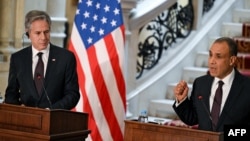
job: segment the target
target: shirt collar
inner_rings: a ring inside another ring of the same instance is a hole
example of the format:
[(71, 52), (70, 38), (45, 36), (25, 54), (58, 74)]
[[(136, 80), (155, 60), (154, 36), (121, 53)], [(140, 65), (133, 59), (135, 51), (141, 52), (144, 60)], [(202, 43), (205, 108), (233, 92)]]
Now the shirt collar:
[(32, 56), (33, 58), (36, 57), (37, 53), (39, 52), (43, 52), (44, 54), (48, 54), (50, 48), (50, 44), (49, 44), (46, 46), (48, 47), (43, 50), (39, 51), (37, 49), (36, 50), (32, 44)]
[(225, 84), (227, 85), (232, 83), (235, 75), (235, 70), (233, 69), (230, 74), (225, 77), (226, 78), (220, 79), (216, 77), (215, 78), (216, 85), (217, 83), (218, 85), (218, 81), (222, 80), (224, 83)]

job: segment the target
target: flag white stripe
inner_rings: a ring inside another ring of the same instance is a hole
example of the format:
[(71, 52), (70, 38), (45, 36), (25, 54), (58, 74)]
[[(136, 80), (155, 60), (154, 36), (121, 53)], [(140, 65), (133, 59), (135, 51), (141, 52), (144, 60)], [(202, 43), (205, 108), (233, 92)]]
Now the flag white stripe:
[[(121, 70), (123, 74), (122, 75), (124, 76), (123, 68), (124, 62), (124, 41), (123, 34), (121, 28), (118, 28), (111, 33), (111, 34), (113, 38), (116, 48), (117, 52), (119, 55), (119, 63)], [(118, 120), (119, 121), (124, 121), (126, 117), (126, 113), (125, 108), (127, 108), (122, 106), (124, 105), (120, 103), (123, 103), (121, 95), (119, 93), (120, 100), (119, 98), (120, 105), (118, 102), (114, 105), (116, 106), (118, 105), (123, 107), (118, 108), (120, 109), (118, 110), (117, 108), (116, 112), (116, 116)], [(119, 122), (119, 126), (120, 126), (122, 132), (124, 135), (125, 124), (124, 122)], [(117, 38), (118, 36), (116, 35), (122, 35), (118, 38)], [(117, 87), (119, 87), (118, 85), (120, 84), (117, 84)], [(119, 92), (118, 90), (118, 92), (117, 95)]]
[[(80, 99), (78, 103), (75, 108), (77, 112), (78, 111), (82, 112), (83, 110), (83, 106), (81, 105), (85, 104), (83, 102), (83, 95), (81, 91), (79, 91), (80, 93)], [(81, 89), (81, 88), (80, 87), (80, 89)]]
[[(111, 33), (116, 46), (116, 49), (119, 55), (119, 63), (121, 70), (124, 70), (121, 68), (125, 67), (123, 66), (124, 62), (124, 52), (125, 54), (124, 49), (124, 38), (121, 38), (123, 34), (121, 28), (118, 28)], [(116, 36), (118, 35), (122, 35), (120, 37)]]

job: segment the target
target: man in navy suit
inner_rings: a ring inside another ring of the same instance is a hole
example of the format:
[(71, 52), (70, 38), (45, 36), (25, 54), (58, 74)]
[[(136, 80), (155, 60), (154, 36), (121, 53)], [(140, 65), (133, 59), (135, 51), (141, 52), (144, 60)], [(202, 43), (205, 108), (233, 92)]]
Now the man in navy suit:
[[(200, 77), (196, 78), (193, 84), (191, 95), (192, 96), (188, 97), (188, 87), (186, 82), (180, 81), (174, 89), (174, 93), (176, 98), (176, 102), (174, 103), (173, 107), (175, 111), (181, 120), (185, 123), (189, 125), (198, 125), (198, 128), (202, 130), (221, 132), (225, 131), (224, 130), (224, 125), (250, 125), (250, 80), (248, 77), (244, 76), (236, 69), (237, 57), (237, 44), (231, 38), (225, 37), (221, 37), (216, 40), (212, 45), (209, 51), (208, 65), (209, 67), (208, 74)], [(212, 106), (214, 102), (215, 93), (219, 80), (221, 80), (225, 83), (222, 87), (223, 92), (219, 118), (217, 124), (214, 124), (211, 111), (212, 111)]]
[[(26, 14), (25, 19), (25, 26), (26, 34), (31, 41), (31, 45), (17, 52), (12, 54), (10, 62), (9, 76), (8, 81), (8, 85), (6, 91), (4, 103), (35, 107), (53, 109), (65, 109), (70, 110), (75, 107), (78, 102), (80, 97), (79, 90), (78, 78), (76, 68), (76, 60), (74, 54), (68, 50), (54, 45), (50, 43), (51, 20), (48, 14), (44, 11), (32, 10)], [(35, 73), (35, 69), (38, 61), (37, 53), (42, 52), (42, 58), (44, 69), (42, 69), (44, 73), (37, 76)], [(40, 80), (42, 84), (41, 89), (41, 94), (37, 91), (36, 86), (34, 80), (36, 77), (40, 77), (40, 75), (44, 78)]]

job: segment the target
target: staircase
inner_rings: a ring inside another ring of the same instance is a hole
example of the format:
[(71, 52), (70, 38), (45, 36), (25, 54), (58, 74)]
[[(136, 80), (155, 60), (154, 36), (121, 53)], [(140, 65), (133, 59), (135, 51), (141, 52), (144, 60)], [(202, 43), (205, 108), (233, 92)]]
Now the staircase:
[[(250, 15), (250, 0), (241, 0), (236, 2), (242, 4), (235, 4), (235, 8), (234, 6), (232, 11), (228, 10), (227, 14), (220, 19), (221, 22), (212, 27), (210, 32), (208, 33), (206, 37), (199, 41), (196, 48), (201, 48), (194, 51), (196, 54), (196, 58), (193, 63), (193, 66), (183, 66), (182, 76), (181, 79), (188, 82), (189, 92), (189, 96), (192, 90), (192, 84), (195, 78), (202, 75), (206, 74), (208, 69), (208, 58), (209, 54), (208, 50), (215, 39), (221, 36), (226, 36), (231, 37), (235, 39), (239, 46), (239, 50), (238, 54), (239, 62), (237, 66), (241, 73), (250, 77)], [(167, 83), (166, 99), (154, 99), (150, 101), (149, 107), (148, 112), (149, 110), (149, 116), (162, 118), (175, 119), (179, 119), (172, 108), (174, 102), (174, 98), (173, 89), (178, 82)]]

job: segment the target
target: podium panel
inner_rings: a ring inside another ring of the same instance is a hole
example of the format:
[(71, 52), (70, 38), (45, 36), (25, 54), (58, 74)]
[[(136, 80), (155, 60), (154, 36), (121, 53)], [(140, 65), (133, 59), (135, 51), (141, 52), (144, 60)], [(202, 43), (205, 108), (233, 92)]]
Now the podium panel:
[(88, 114), (86, 113), (75, 112), (67, 110), (48, 110), (39, 108), (19, 106), (7, 104), (0, 104), (0, 141), (12, 141), (16, 140), (21, 141), (76, 141), (83, 141), (87, 137), (90, 132), (88, 129)]
[(136, 121), (126, 120), (125, 121), (125, 132), (124, 141), (138, 141), (136, 140), (145, 141), (153, 141), (151, 140), (158, 141), (223, 141), (224, 136), (223, 133), (219, 132), (213, 132), (194, 129), (182, 127), (177, 127), (164, 125), (160, 125), (151, 123), (141, 123)]

